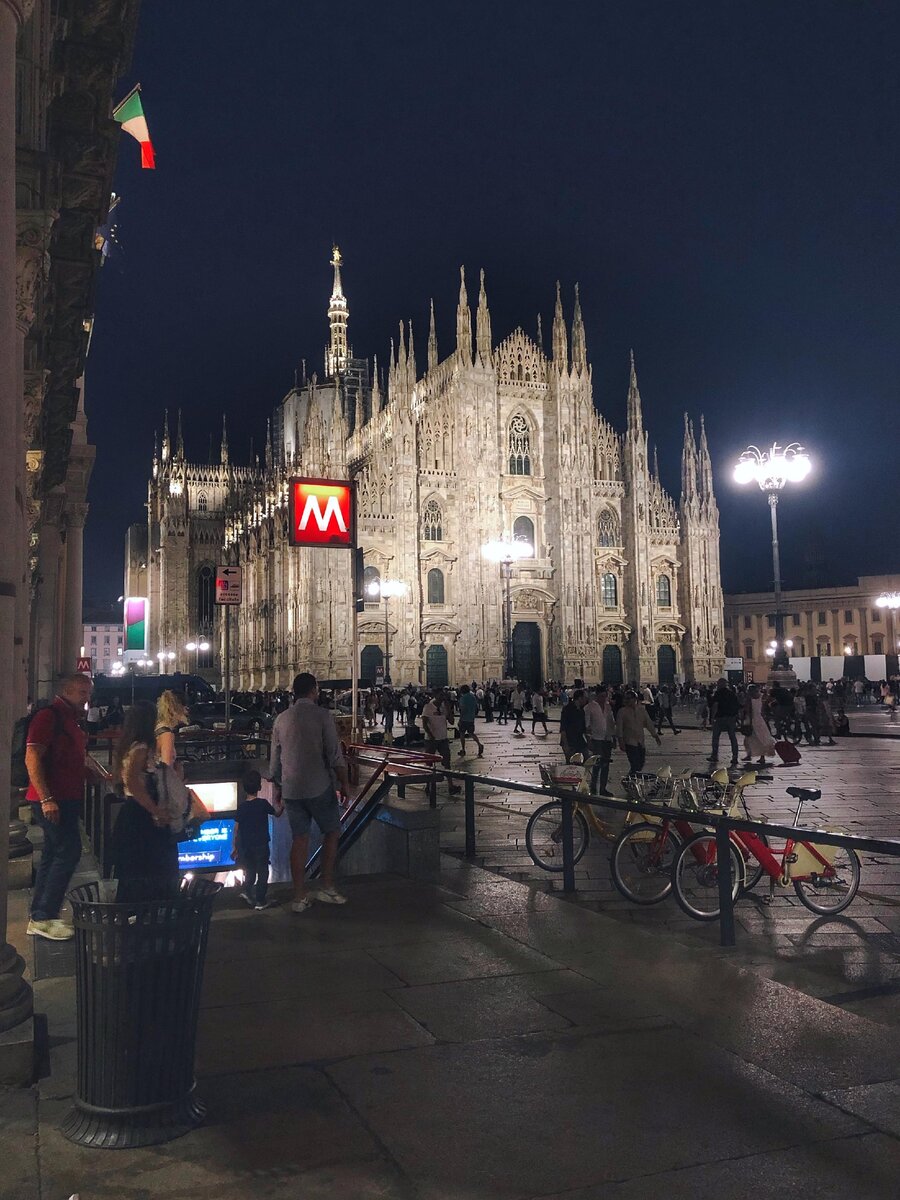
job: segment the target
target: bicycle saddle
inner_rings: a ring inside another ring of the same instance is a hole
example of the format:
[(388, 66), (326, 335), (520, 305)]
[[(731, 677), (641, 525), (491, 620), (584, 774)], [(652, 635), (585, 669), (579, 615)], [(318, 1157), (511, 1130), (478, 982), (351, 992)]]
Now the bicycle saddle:
[(787, 794), (804, 801), (814, 801), (819, 799), (822, 793), (820, 789), (809, 789), (793, 786), (786, 788)]

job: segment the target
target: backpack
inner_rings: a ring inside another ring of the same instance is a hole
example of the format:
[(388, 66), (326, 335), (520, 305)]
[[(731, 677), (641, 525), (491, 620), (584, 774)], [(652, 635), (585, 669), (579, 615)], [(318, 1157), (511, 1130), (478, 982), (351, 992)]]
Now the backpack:
[[(28, 733), (32, 722), (38, 713), (44, 709), (52, 706), (53, 701), (46, 701), (38, 704), (32, 712), (17, 719), (13, 726), (11, 749), (11, 776), (10, 783), (11, 787), (19, 789), (27, 788), (30, 782), (26, 765), (26, 752)], [(62, 723), (58, 712), (54, 709), (56, 726), (54, 733), (54, 741), (62, 729)]]

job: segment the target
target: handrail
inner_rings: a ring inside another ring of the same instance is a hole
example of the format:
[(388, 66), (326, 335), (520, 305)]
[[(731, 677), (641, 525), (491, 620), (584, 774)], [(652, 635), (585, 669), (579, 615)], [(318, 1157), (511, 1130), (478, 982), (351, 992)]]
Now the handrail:
[(573, 815), (575, 806), (581, 804), (668, 819), (679, 817), (699, 826), (713, 828), (716, 832), (720, 905), (720, 941), (723, 946), (734, 946), (735, 938), (730, 855), (728, 851), (730, 831), (743, 831), (843, 847), (859, 852), (882, 854), (900, 858), (900, 840), (881, 839), (728, 816), (711, 811), (681, 809), (676, 805), (662, 805), (645, 801), (635, 802), (583, 793), (571, 789), (553, 788), (490, 776), (476, 775), (450, 768), (442, 772), (445, 777), (462, 780), (464, 784), (466, 857), (475, 857), (475, 785), (558, 798), (562, 807), (563, 892), (575, 892)]

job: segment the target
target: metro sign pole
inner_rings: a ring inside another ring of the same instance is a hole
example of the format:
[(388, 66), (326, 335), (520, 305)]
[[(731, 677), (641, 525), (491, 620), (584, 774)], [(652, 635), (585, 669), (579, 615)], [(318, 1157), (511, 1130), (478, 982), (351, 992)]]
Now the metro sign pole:
[[(332, 480), (294, 477), (290, 479), (289, 496), (289, 529), (291, 546), (356, 551), (356, 484), (354, 480)], [(359, 672), (358, 649), (358, 620), (354, 581), (355, 552), (348, 555), (350, 579), (349, 591), (351, 606), (351, 686), (352, 690), (351, 711), (352, 736), (356, 739), (358, 730), (358, 694)]]

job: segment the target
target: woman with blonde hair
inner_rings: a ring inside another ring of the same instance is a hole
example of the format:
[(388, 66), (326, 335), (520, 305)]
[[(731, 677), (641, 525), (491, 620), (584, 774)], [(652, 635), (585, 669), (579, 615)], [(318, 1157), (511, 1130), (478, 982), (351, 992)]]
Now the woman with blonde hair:
[(189, 717), (182, 701), (172, 690), (162, 692), (157, 702), (155, 735), (156, 755), (157, 760), (174, 767), (176, 762), (175, 738), (178, 728), (189, 723)]
[(113, 830), (112, 859), (119, 884), (117, 898), (120, 903), (151, 898), (179, 878), (177, 843), (170, 827), (170, 815), (160, 801), (153, 742), (155, 711), (151, 703), (138, 703), (128, 710), (122, 732), (116, 746), (113, 770), (117, 791), (124, 799)]

